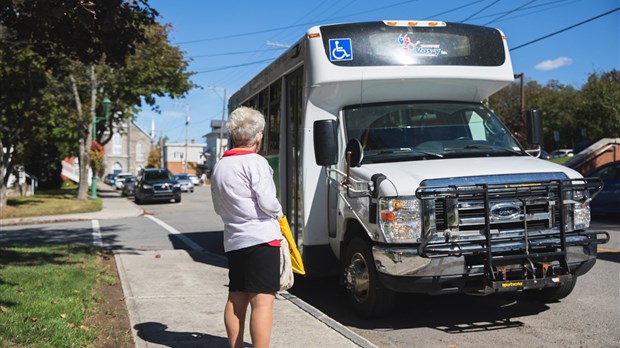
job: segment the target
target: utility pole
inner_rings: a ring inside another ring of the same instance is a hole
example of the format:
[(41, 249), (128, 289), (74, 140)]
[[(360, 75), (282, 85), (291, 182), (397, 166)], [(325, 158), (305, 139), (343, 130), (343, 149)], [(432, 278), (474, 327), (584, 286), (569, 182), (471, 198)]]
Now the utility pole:
[(219, 141), (220, 141), (218, 155), (218, 160), (222, 156), (224, 151), (223, 134), (225, 116), (226, 108), (226, 103), (227, 91), (225, 87), (224, 89), (224, 94), (223, 99), (222, 112), (220, 128), (220, 132)]
[(183, 161), (183, 173), (187, 173), (188, 161), (188, 129), (190, 117), (189, 112), (189, 105), (185, 104), (186, 119), (185, 126), (185, 153)]
[[(218, 97), (222, 98), (222, 110), (221, 121), (220, 126), (219, 137), (216, 142), (216, 146), (215, 161), (219, 160), (223, 154), (224, 150), (224, 132), (225, 122), (224, 124), (226, 114), (227, 94), (227, 88), (223, 87), (208, 86), (209, 89), (213, 90)], [(223, 98), (217, 93), (217, 89), (223, 89)]]
[(524, 88), (524, 73), (519, 73), (521, 74), (515, 74), (514, 77), (515, 79), (518, 78), (520, 79), (520, 106), (521, 118), (523, 126), (525, 129), (526, 121), (525, 101)]

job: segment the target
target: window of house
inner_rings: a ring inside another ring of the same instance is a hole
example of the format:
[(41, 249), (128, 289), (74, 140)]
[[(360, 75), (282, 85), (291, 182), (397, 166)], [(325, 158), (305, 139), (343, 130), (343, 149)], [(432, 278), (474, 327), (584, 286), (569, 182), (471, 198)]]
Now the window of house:
[(121, 135), (118, 133), (114, 133), (112, 139), (113, 146), (112, 151), (113, 154), (116, 155), (120, 155), (122, 152), (122, 142)]
[(137, 143), (136, 146), (136, 160), (139, 161), (144, 161), (144, 157), (143, 148), (141, 143)]

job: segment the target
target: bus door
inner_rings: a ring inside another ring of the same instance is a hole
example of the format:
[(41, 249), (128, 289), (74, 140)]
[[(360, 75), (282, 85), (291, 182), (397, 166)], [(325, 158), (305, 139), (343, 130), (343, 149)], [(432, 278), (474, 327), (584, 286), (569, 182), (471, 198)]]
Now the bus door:
[(283, 201), (285, 214), (288, 218), (291, 229), (297, 243), (302, 240), (303, 220), (302, 193), (302, 162), (300, 157), (301, 149), (301, 145), (303, 110), (303, 67), (300, 67), (284, 77), (284, 88), (287, 93), (283, 93), (284, 104), (284, 112), (283, 123), (281, 127), (282, 131), (283, 146), (281, 166), (283, 195), (281, 196)]

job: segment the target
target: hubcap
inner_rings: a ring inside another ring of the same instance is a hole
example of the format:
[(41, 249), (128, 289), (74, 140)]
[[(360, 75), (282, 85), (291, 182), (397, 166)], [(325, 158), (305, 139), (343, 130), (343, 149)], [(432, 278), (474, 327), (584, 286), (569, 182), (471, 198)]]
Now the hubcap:
[(356, 301), (363, 302), (368, 299), (369, 285), (369, 281), (368, 266), (366, 261), (361, 253), (355, 253), (352, 257), (349, 265), (347, 268), (346, 275), (347, 289), (351, 291)]

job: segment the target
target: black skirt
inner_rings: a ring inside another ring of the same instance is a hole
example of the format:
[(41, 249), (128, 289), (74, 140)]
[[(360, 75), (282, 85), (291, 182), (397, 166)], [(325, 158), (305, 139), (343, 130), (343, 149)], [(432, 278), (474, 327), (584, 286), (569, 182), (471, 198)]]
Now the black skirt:
[(229, 292), (276, 293), (279, 289), (279, 270), (280, 256), (279, 247), (269, 245), (266, 243), (228, 252), (229, 276)]

